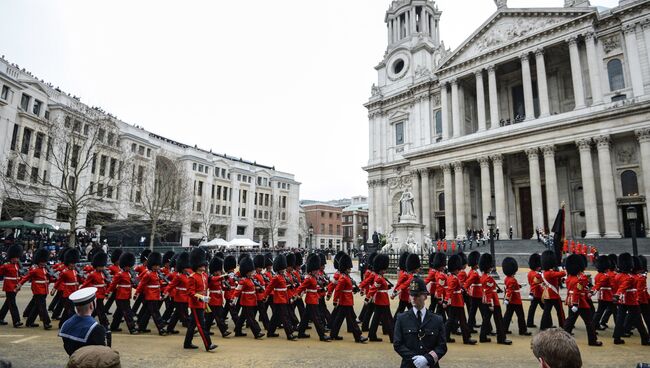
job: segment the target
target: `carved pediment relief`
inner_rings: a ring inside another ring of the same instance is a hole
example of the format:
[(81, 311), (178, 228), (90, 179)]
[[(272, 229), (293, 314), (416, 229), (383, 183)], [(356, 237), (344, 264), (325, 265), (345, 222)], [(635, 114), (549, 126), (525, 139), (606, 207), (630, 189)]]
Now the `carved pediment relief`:
[(389, 121), (392, 122), (397, 122), (408, 119), (409, 115), (408, 111), (402, 110), (397, 110), (389, 115)]

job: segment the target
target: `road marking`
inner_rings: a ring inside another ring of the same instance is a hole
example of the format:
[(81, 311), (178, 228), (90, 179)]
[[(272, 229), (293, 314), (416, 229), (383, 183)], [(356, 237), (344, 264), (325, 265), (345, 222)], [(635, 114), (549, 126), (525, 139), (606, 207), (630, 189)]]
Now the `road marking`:
[(30, 336), (12, 342), (13, 344), (17, 344), (28, 341), (34, 339), (38, 338), (40, 336)]

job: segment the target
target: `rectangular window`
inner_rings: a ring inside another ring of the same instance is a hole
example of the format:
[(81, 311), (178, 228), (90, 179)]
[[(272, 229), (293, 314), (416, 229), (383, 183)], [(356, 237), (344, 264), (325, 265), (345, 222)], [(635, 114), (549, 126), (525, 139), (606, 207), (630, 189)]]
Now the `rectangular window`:
[(80, 133), (81, 132), (82, 124), (80, 121), (76, 120), (75, 119), (73, 126), (73, 131), (76, 132)]
[(103, 155), (101, 155), (100, 162), (99, 176), (105, 176), (106, 167), (107, 163), (107, 156)]
[(11, 145), (11, 150), (15, 151), (17, 146), (18, 133), (20, 128), (19, 125), (14, 125), (12, 136)]
[(402, 122), (395, 124), (395, 143), (396, 145), (400, 145), (404, 144), (404, 124), (405, 123)]
[(79, 160), (79, 155), (81, 147), (78, 145), (74, 145), (73, 147), (71, 159), (71, 167), (72, 167), (76, 168), (78, 164)]
[(97, 190), (96, 194), (98, 197), (102, 197), (103, 195), (104, 184), (102, 183), (98, 183), (97, 186)]
[(136, 191), (135, 197), (135, 201), (138, 203), (141, 202), (141, 193), (140, 191)]
[(332, 235), (333, 233), (333, 225), (331, 224), (328, 225), (329, 234)]
[(107, 186), (107, 192), (106, 197), (109, 198), (113, 198), (113, 186)]
[(146, 155), (149, 159), (151, 156), (151, 149), (149, 148), (147, 148), (147, 153)]
[(143, 156), (145, 153), (145, 147), (140, 145), (138, 148), (138, 154)]
[(34, 157), (36, 158), (40, 158), (43, 144), (44, 138), (44, 134), (39, 132), (36, 136), (35, 145)]
[(241, 181), (241, 174), (238, 174), (237, 176), (237, 180), (240, 181)]
[(8, 98), (9, 91), (9, 87), (5, 85), (5, 86), (2, 87), (2, 90), (0, 94), (0, 99), (7, 100)]
[(104, 141), (105, 131), (104, 129), (100, 128), (98, 132), (98, 136), (97, 137), (98, 141), (102, 142)]
[(325, 224), (320, 224), (320, 232), (322, 235), (325, 231)]
[(214, 183), (211, 187), (211, 199), (214, 199), (215, 197), (215, 187)]
[(340, 225), (337, 225), (336, 229), (337, 227), (336, 234), (339, 235), (340, 235), (341, 231), (341, 229)]
[(9, 178), (11, 178), (13, 173), (13, 160), (8, 160), (6, 172), (6, 176)]
[(226, 178), (226, 171), (225, 169), (221, 169), (221, 176), (222, 178)]
[(217, 186), (216, 197), (217, 200), (221, 200), (221, 188), (222, 188), (221, 186)]
[(108, 133), (107, 138), (107, 144), (112, 146), (112, 144), (113, 146), (115, 141), (115, 137), (114, 133)]
[(242, 192), (241, 199), (242, 203), (246, 203), (247, 199), (247, 192), (246, 190), (242, 190)]
[(76, 188), (76, 177), (72, 176), (69, 176), (68, 179), (68, 188), (71, 190), (75, 190)]
[(193, 163), (192, 166), (192, 170), (195, 171), (197, 170), (197, 163)]
[(237, 235), (245, 235), (246, 227), (247, 226), (237, 226)]
[(26, 127), (25, 127), (23, 131), (21, 153), (26, 154), (28, 154), (29, 148), (31, 142), (32, 130)]
[(83, 134), (87, 136), (88, 136), (90, 127), (89, 124), (85, 124), (84, 127), (84, 132)]
[(286, 229), (281, 229), (283, 228), (279, 229), (278, 230), (278, 236), (280, 237), (284, 237), (286, 234)]
[(94, 187), (95, 183), (91, 181), (89, 184), (89, 194), (92, 195), (94, 194)]
[(131, 152), (135, 153), (137, 148), (137, 145), (134, 143), (132, 143), (131, 146)]
[(265, 203), (264, 205), (268, 207), (269, 205), (269, 194), (265, 194)]
[(199, 172), (203, 172), (203, 165), (199, 164), (198, 166), (198, 170)]
[(27, 112), (28, 110), (29, 105), (31, 97), (30, 96), (23, 93), (21, 98), (21, 102), (20, 107), (22, 110)]
[(33, 167), (31, 170), (30, 180), (32, 184), (37, 184), (38, 180), (38, 169), (37, 167)]
[(41, 101), (37, 100), (36, 99), (33, 105), (32, 111), (34, 115), (39, 116), (41, 111), (42, 103)]
[(61, 206), (58, 206), (57, 209), (56, 216), (56, 220), (60, 222), (65, 222), (69, 221), (70, 217), (69, 212), (70, 214), (69, 208)]
[(246, 217), (246, 208), (241, 208), (241, 217)]
[(117, 160), (115, 158), (111, 158), (110, 160), (109, 177), (112, 179), (116, 178), (115, 177), (115, 173), (117, 164)]
[(198, 196), (202, 196), (203, 190), (203, 182), (201, 181), (198, 182), (198, 187), (197, 194)]
[(196, 204), (196, 211), (199, 212), (202, 210), (202, 202), (198, 201)]
[(137, 179), (138, 185), (142, 185), (143, 181), (144, 172), (144, 168), (143, 166), (139, 166), (138, 168), (138, 172)]
[(19, 164), (18, 166), (17, 179), (22, 181), (25, 180), (27, 168), (25, 164)]
[(95, 175), (96, 169), (97, 154), (93, 152), (93, 155), (91, 165), (91, 173)]
[(226, 215), (227, 213), (227, 208), (226, 206), (222, 206), (222, 215)]

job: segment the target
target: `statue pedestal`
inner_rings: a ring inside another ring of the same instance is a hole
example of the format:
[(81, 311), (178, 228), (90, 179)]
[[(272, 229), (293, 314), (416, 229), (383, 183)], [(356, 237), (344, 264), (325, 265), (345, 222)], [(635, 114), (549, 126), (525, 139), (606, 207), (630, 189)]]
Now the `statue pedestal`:
[(425, 226), (414, 221), (410, 222), (408, 218), (402, 217), (399, 223), (391, 225), (398, 240), (400, 247), (407, 243), (408, 236), (412, 233), (413, 238), (421, 249), (424, 244), (424, 234), (423, 234)]

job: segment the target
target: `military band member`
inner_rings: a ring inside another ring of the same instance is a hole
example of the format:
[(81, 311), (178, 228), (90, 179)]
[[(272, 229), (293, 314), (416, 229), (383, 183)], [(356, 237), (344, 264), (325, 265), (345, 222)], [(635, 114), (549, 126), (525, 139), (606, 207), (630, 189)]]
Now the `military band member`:
[(255, 270), (253, 261), (249, 256), (241, 260), (239, 270), (241, 277), (234, 294), (234, 298), (231, 303), (236, 304), (239, 300), (241, 307), (241, 311), (239, 316), (235, 325), (235, 336), (238, 337), (248, 335), (241, 331), (245, 322), (252, 331), (255, 339), (261, 339), (264, 335), (261, 331), (259, 324), (255, 319), (255, 315), (257, 308), (257, 288), (262, 286), (257, 286), (252, 278)]
[(305, 299), (306, 307), (304, 312), (301, 316), (300, 323), (298, 327), (298, 338), (310, 338), (305, 332), (310, 321), (313, 323), (321, 341), (330, 342), (331, 338), (325, 334), (325, 327), (323, 324), (323, 319), (320, 314), (319, 305), (318, 272), (320, 272), (320, 258), (317, 254), (313, 254), (307, 258), (307, 266), (306, 268), (307, 274), (302, 283), (296, 291), (297, 295), (306, 294)]
[(439, 368), (439, 361), (443, 358), (447, 351), (445, 328), (441, 317), (424, 308), (428, 292), (425, 283), (421, 278), (414, 278), (409, 287), (411, 298), (412, 308), (405, 312), (400, 314), (396, 320), (393, 344), (395, 351), (402, 357), (401, 368), (416, 368)]
[(225, 302), (223, 312), (223, 318), (225, 321), (228, 317), (229, 313), (234, 323), (236, 323), (238, 316), (235, 308), (231, 302), (234, 298), (234, 293), (238, 283), (237, 277), (235, 271), (236, 266), (237, 268), (237, 259), (231, 255), (227, 255), (224, 260), (223, 265), (225, 273), (224, 292), (224, 296)]
[(188, 289), (189, 277), (191, 270), (189, 262), (189, 253), (183, 252), (176, 258), (175, 265), (175, 275), (171, 280), (165, 291), (165, 294), (173, 299), (174, 306), (173, 309), (174, 311), (168, 321), (167, 330), (167, 334), (178, 334), (179, 332), (175, 328), (178, 322), (187, 323), (188, 319), (188, 302), (189, 298), (187, 294)]
[[(141, 263), (134, 268), (135, 273), (137, 274), (138, 280), (141, 280), (145, 273), (148, 269), (147, 265), (149, 256), (152, 250), (149, 249), (145, 249), (140, 255), (140, 261)], [(138, 317), (138, 320), (144, 316), (145, 308), (140, 308), (143, 301), (144, 295), (140, 294), (137, 298), (132, 307), (133, 311)]]
[(358, 318), (362, 321), (361, 331), (368, 331), (370, 322), (373, 314), (375, 306), (372, 297), (375, 291), (374, 280), (376, 275), (373, 270), (373, 264), (377, 253), (373, 252), (368, 258), (366, 268), (361, 283), (358, 285), (361, 291), (361, 295), (364, 296), (364, 304)]
[[(62, 289), (63, 293), (61, 297), (61, 303), (63, 303), (63, 312), (59, 321), (59, 329), (66, 319), (74, 315), (74, 307), (72, 303), (69, 299), (69, 296), (75, 291), (79, 289), (80, 281), (80, 277), (77, 272), (75, 267), (80, 259), (80, 252), (76, 249), (69, 249), (66, 253), (64, 257), (65, 268), (60, 272), (58, 278), (55, 283), (55, 290), (59, 285)], [(51, 295), (54, 295), (55, 291), (53, 288)]]
[(267, 337), (278, 337), (279, 335), (275, 333), (277, 327), (281, 324), (283, 325), (287, 339), (291, 341), (297, 340), (297, 338), (293, 333), (293, 327), (290, 320), (288, 307), (289, 299), (287, 291), (287, 286), (290, 281), (287, 277), (285, 272), (287, 267), (286, 257), (282, 254), (280, 254), (275, 257), (273, 264), (273, 269), (276, 274), (266, 287), (264, 295), (265, 300), (269, 295), (273, 295), (273, 315), (269, 323), (269, 328), (267, 331)]
[(399, 303), (394, 315), (394, 320), (398, 314), (410, 309), (410, 305), (408, 289), (412, 276), (407, 269), (407, 260), (410, 254), (409, 252), (405, 252), (400, 255), (398, 264), (399, 268), (398, 277), (393, 293), (391, 295), (391, 299), (393, 299), (399, 295)]
[(559, 288), (562, 278), (566, 277), (566, 272), (557, 270), (558, 265), (556, 260), (556, 256), (554, 252), (546, 249), (541, 255), (541, 264), (543, 271), (542, 275), (543, 287), (543, 291), (542, 298), (544, 303), (543, 312), (540, 324), (540, 329), (542, 330), (552, 327), (551, 309), (555, 308), (557, 314), (559, 326), (564, 326), (564, 313), (559, 292)]
[(349, 275), (349, 273), (353, 267), (351, 258), (347, 254), (343, 254), (339, 260), (339, 270), (341, 273), (335, 290), (340, 293), (339, 305), (338, 306), (339, 310), (332, 324), (331, 335), (334, 340), (342, 340), (342, 337), (339, 336), (339, 332), (344, 319), (352, 329), (352, 333), (357, 343), (363, 343), (367, 342), (368, 338), (363, 336), (356, 322), (356, 317), (353, 306), (354, 305), (353, 292), (354, 294), (353, 283)]
[(643, 345), (650, 345), (648, 333), (641, 319), (638, 294), (634, 277), (631, 274), (633, 270), (633, 257), (628, 253), (623, 253), (618, 256), (618, 273), (616, 280), (617, 290), (614, 297), (618, 305), (618, 311), (616, 316), (615, 327), (613, 335), (614, 340), (614, 344), (622, 344), (625, 342), (622, 338), (625, 331), (625, 326), (626, 318), (628, 318), (630, 326), (635, 327), (639, 334)]
[(208, 280), (205, 272), (208, 265), (205, 252), (201, 248), (196, 248), (190, 254), (190, 263), (193, 273), (189, 275), (188, 289), (187, 293), (189, 306), (191, 311), (191, 316), (189, 320), (184, 343), (184, 349), (197, 349), (198, 347), (192, 343), (195, 327), (199, 333), (204, 344), (206, 351), (210, 351), (216, 349), (217, 345), (213, 344), (211, 340), (210, 335), (206, 333), (206, 326), (204, 312), (209, 308), (208, 304), (210, 297), (208, 294)]
[(443, 301), (443, 306), (447, 311), (448, 318), (446, 322), (446, 341), (452, 343), (456, 341), (450, 337), (452, 332), (457, 330), (459, 326), (462, 334), (464, 344), (471, 345), (476, 345), (476, 340), (471, 339), (470, 329), (466, 322), (465, 313), (465, 306), (463, 296), (463, 287), (458, 275), (462, 267), (462, 257), (457, 254), (450, 257), (447, 264), (449, 274), (447, 277), (447, 289), (445, 298)]
[(265, 258), (263, 254), (258, 254), (253, 258), (253, 262), (255, 267), (255, 271), (253, 277), (256, 281), (256, 282), (260, 287), (256, 288), (257, 305), (256, 312), (259, 313), (259, 319), (263, 326), (265, 330), (268, 329), (268, 325), (269, 321), (264, 301), (263, 300), (264, 290), (266, 286), (267, 282), (263, 272), (265, 262)]
[(23, 324), (20, 318), (20, 314), (16, 303), (17, 287), (20, 276), (20, 258), (22, 255), (23, 249), (21, 245), (13, 244), (15, 245), (10, 246), (7, 252), (7, 256), (8, 262), (0, 266), (0, 277), (3, 277), (3, 290), (6, 296), (6, 300), (5, 301), (0, 309), (0, 325), (8, 325), (4, 320), (8, 312), (11, 314), (12, 321), (14, 328), (20, 328)]
[(483, 253), (479, 260), (479, 268), (481, 272), (481, 282), (483, 289), (483, 302), (488, 308), (486, 318), (481, 327), (480, 332), (480, 342), (490, 342), (491, 340), (488, 336), (490, 326), (489, 321), (493, 317), (497, 335), (497, 344), (509, 345), (513, 342), (507, 339), (505, 329), (503, 325), (503, 319), (498, 294), (498, 287), (495, 280), (490, 274), (494, 269), (493, 257), (488, 253)]
[(574, 254), (570, 254), (566, 259), (565, 265), (568, 276), (566, 280), (567, 295), (566, 300), (566, 304), (569, 308), (569, 315), (564, 324), (563, 329), (571, 334), (578, 316), (580, 316), (585, 324), (588, 338), (588, 342), (590, 346), (602, 346), (602, 342), (598, 341), (593, 323), (593, 316), (590, 306), (587, 301), (589, 294), (588, 279), (583, 275), (584, 265), (580, 255)]
[(43, 324), (44, 329), (48, 330), (52, 328), (50, 318), (47, 311), (46, 300), (49, 287), (49, 283), (54, 281), (47, 271), (46, 267), (49, 257), (49, 251), (44, 248), (40, 248), (34, 253), (33, 260), (34, 266), (29, 270), (28, 274), (21, 278), (17, 286), (17, 292), (27, 281), (31, 282), (32, 298), (33, 306), (26, 321), (26, 327), (39, 327), (34, 322), (38, 314)]
[[(59, 286), (55, 285), (54, 288), (56, 291), (55, 295), (47, 309), (52, 312), (52, 319), (59, 320), (63, 311), (64, 305), (62, 302), (62, 296), (64, 291), (64, 287), (61, 283)], [(72, 248), (66, 248), (59, 252), (58, 258), (58, 262), (51, 266), (51, 269), (54, 273), (59, 274), (66, 268), (64, 261), (65, 254)]]
[(537, 327), (534, 322), (535, 314), (538, 306), (543, 309), (542, 297), (543, 289), (543, 284), (541, 270), (541, 257), (539, 253), (535, 253), (530, 255), (528, 262), (529, 270), (527, 276), (529, 287), (529, 297), (530, 303), (527, 316), (527, 328), (535, 328)]
[(116, 306), (116, 310), (113, 316), (113, 320), (110, 326), (111, 332), (119, 332), (123, 331), (119, 327), (123, 317), (130, 334), (137, 334), (136, 327), (134, 321), (134, 314), (130, 304), (133, 282), (130, 270), (135, 264), (135, 256), (129, 252), (123, 252), (118, 261), (121, 271), (115, 275), (107, 291), (110, 294), (114, 294), (114, 298)]
[[(468, 315), (468, 326), (473, 332), (477, 332), (474, 330), (477, 326), (476, 322), (476, 313), (479, 309), (483, 317), (485, 314), (485, 307), (482, 302), (483, 292), (480, 280), (480, 275), (478, 271), (478, 264), (480, 256), (480, 252), (476, 251), (471, 251), (468, 257), (468, 264), (470, 268), (467, 278), (464, 283), (463, 286), (469, 297), (470, 305)], [(484, 316), (482, 320), (486, 320)]]
[(76, 350), (82, 347), (92, 345), (106, 345), (106, 329), (94, 319), (92, 315), (95, 305), (95, 298), (96, 288), (92, 287), (87, 287), (74, 292), (68, 298), (74, 306), (76, 313), (65, 321), (57, 335), (62, 338), (65, 351), (71, 356)]
[(208, 291), (210, 298), (208, 305), (210, 309), (206, 317), (206, 330), (210, 336), (214, 334), (211, 330), (210, 332), (212, 323), (215, 322), (221, 333), (224, 338), (231, 334), (224, 319), (224, 310), (223, 306), (224, 302), (224, 296), (223, 285), (225, 281), (223, 274), (223, 259), (215, 255), (210, 262), (209, 266)]
[(446, 309), (443, 305), (443, 301), (445, 300), (447, 292), (447, 273), (445, 269), (447, 265), (447, 258), (445, 253), (441, 252), (437, 252), (434, 257), (434, 261), (433, 266), (437, 269), (436, 280), (436, 299), (438, 303), (436, 310), (436, 314), (440, 315), (446, 323), (447, 318), (447, 314)]
[(373, 268), (375, 275), (373, 282), (375, 290), (373, 301), (375, 306), (372, 321), (369, 330), (369, 341), (376, 342), (380, 342), (383, 340), (377, 336), (377, 332), (380, 322), (385, 335), (388, 334), (391, 343), (393, 342), (394, 330), (394, 323), (390, 309), (390, 303), (389, 294), (391, 285), (384, 275), (389, 266), (389, 259), (388, 255), (378, 253), (373, 262)]
[(608, 273), (611, 266), (610, 265), (609, 257), (602, 255), (596, 259), (595, 265), (598, 272), (595, 277), (594, 284), (591, 290), (596, 293), (598, 301), (598, 307), (593, 317), (594, 325), (597, 330), (605, 330), (606, 328), (601, 322), (603, 316), (607, 311), (611, 311), (613, 307), (613, 298), (612, 281)]
[(517, 318), (519, 335), (525, 336), (529, 336), (532, 334), (527, 331), (526, 319), (525, 319), (521, 295), (521, 287), (515, 277), (518, 270), (518, 265), (516, 260), (511, 257), (506, 257), (502, 262), (502, 269), (506, 277), (504, 281), (505, 285), (504, 304), (506, 304), (506, 311), (503, 320), (504, 328), (508, 331), (513, 314), (516, 314)]
[[(123, 253), (122, 249), (117, 249), (113, 250), (110, 256), (111, 261), (111, 265), (107, 267), (109, 273), (112, 279), (121, 271), (119, 265), (119, 259), (122, 253)], [(104, 308), (107, 315), (110, 314), (110, 310), (114, 302), (115, 294), (111, 294), (106, 300)]]
[(109, 324), (104, 305), (104, 300), (106, 296), (106, 291), (108, 287), (104, 272), (108, 258), (107, 254), (100, 250), (101, 251), (95, 252), (90, 264), (94, 267), (94, 271), (88, 274), (80, 288), (84, 288), (93, 287), (97, 289), (95, 293), (95, 300), (94, 311), (101, 325), (108, 330)]

